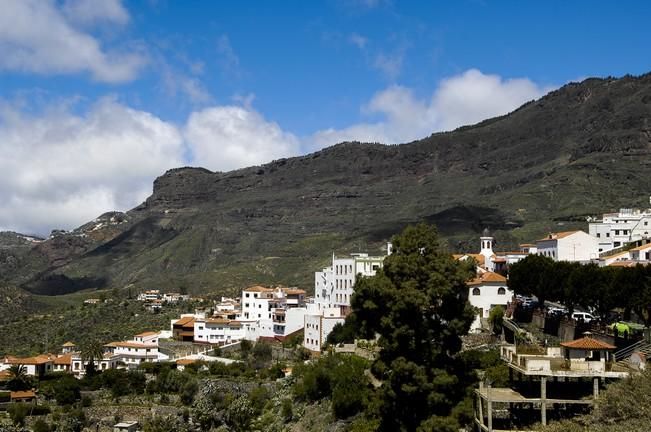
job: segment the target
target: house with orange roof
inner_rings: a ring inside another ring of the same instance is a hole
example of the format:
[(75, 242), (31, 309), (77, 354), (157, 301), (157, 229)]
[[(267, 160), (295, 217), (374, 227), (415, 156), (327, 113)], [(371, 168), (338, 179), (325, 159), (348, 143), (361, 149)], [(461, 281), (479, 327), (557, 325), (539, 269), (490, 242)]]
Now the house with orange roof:
[(16, 365), (24, 366), (25, 372), (28, 376), (42, 377), (47, 373), (54, 371), (54, 361), (57, 355), (51, 354), (43, 354), (38, 356), (18, 358), (20, 357), (8, 356), (4, 357), (0, 365), (0, 371), (7, 370)]
[(70, 352), (60, 355), (54, 359), (53, 366), (53, 372), (70, 372), (72, 368), (72, 362), (73, 352)]
[(174, 340), (190, 342), (194, 341), (194, 324), (196, 319), (205, 318), (205, 314), (183, 314), (180, 318), (171, 321), (171, 326), (172, 336)]
[(62, 346), (62, 353), (65, 354), (69, 353), (74, 352), (77, 350), (77, 345), (70, 341), (67, 342), (65, 342)]
[(570, 231), (551, 233), (536, 242), (537, 253), (557, 261), (581, 262), (586, 263), (590, 262), (599, 258), (599, 242), (597, 238), (579, 229), (574, 231)]
[[(479, 388), (475, 390), (475, 422), (481, 431), (509, 429), (508, 424), (501, 421), (511, 418), (508, 412), (513, 408), (536, 410), (540, 412), (540, 416), (527, 416), (531, 424), (539, 422), (546, 426), (548, 417), (559, 419), (575, 415), (577, 408), (592, 406), (607, 383), (628, 377), (631, 370), (616, 363), (613, 354), (615, 346), (586, 332), (584, 337), (570, 341), (561, 342), (559, 346), (532, 349), (528, 344), (503, 344), (500, 348), (500, 356), (509, 368), (509, 387), (493, 387), (488, 383), (480, 383)], [(518, 429), (533, 429), (522, 424)]]
[(507, 286), (507, 279), (503, 276), (494, 272), (487, 271), (483, 272), (479, 272), (475, 278), (468, 282), (469, 291), (468, 300), (477, 312), (470, 330), (475, 331), (488, 327), (488, 320), (490, 312), (495, 306), (502, 306), (506, 309), (507, 304), (512, 301), (513, 293)]

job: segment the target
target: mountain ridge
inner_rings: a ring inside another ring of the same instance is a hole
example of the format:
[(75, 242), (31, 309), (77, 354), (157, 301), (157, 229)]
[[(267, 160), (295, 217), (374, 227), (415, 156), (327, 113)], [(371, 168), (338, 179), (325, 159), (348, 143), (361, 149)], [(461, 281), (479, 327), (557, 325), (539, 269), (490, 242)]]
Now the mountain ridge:
[[(436, 223), (452, 249), (473, 250), (475, 235), (488, 225), (506, 247), (556, 229), (581, 226), (580, 219), (619, 207), (641, 206), (651, 188), (651, 180), (644, 174), (651, 165), (651, 73), (636, 77), (593, 79), (568, 84), (507, 114), (448, 132), (435, 133), (426, 138), (399, 145), (350, 142), (341, 143), (309, 154), (227, 172), (213, 172), (204, 168), (186, 167), (170, 169), (154, 181), (152, 195), (138, 206), (124, 214), (124, 221), (117, 226), (96, 228), (94, 238), (63, 235), (51, 251), (39, 244), (21, 257), (24, 267), (0, 270), (5, 281), (39, 293), (51, 293), (48, 281), (56, 276), (58, 294), (62, 277), (70, 280), (70, 289), (129, 286), (172, 288), (184, 285), (193, 292), (233, 292), (252, 282), (295, 284), (310, 289), (310, 274), (324, 264), (332, 250), (344, 253), (366, 248), (373, 252), (405, 225), (423, 220)], [(64, 257), (55, 262), (48, 253)]]

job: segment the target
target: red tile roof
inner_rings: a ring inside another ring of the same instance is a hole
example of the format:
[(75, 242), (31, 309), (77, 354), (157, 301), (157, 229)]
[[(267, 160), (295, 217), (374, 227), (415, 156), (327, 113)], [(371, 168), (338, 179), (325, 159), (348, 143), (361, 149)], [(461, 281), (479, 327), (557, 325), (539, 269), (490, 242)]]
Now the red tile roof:
[(183, 317), (174, 323), (174, 326), (191, 327), (195, 326), (194, 325), (195, 318), (193, 317)]
[(158, 332), (148, 331), (135, 335), (135, 337), (144, 337), (156, 335), (158, 334)]
[(30, 390), (26, 391), (14, 391), (10, 392), (10, 396), (12, 400), (31, 399), (35, 398), (36, 396), (35, 392)]
[(72, 360), (72, 354), (67, 354), (59, 356), (55, 359), (54, 360), (54, 364), (57, 365), (70, 365)]
[(480, 285), (490, 283), (498, 283), (502, 284), (506, 283), (506, 278), (498, 273), (490, 272), (485, 272), (468, 282), (468, 285), (472, 286), (476, 285)]
[(612, 350), (616, 348), (615, 346), (611, 345), (588, 336), (582, 338), (568, 342), (564, 342), (559, 345), (564, 347), (573, 349), (592, 350)]
[(273, 291), (273, 289), (260, 286), (254, 286), (244, 289), (244, 291), (249, 292), (269, 292)]
[(580, 231), (581, 230), (576, 230), (572, 231), (568, 231), (555, 233), (549, 233), (549, 235), (545, 238), (538, 240), (540, 241), (561, 239), (576, 233)]

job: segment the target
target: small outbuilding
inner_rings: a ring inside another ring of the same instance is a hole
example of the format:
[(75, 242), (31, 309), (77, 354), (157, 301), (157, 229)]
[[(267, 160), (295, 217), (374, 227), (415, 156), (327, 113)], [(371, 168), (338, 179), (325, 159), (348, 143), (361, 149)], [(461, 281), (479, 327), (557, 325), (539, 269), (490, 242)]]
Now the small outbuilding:
[(136, 421), (125, 421), (115, 424), (113, 427), (113, 432), (138, 432), (139, 430), (139, 423)]

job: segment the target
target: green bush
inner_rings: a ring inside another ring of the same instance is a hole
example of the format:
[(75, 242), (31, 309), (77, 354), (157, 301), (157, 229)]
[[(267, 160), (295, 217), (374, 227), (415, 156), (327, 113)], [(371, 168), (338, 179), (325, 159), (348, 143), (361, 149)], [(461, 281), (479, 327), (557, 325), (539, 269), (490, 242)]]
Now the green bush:
[(283, 399), (281, 407), (281, 415), (285, 423), (286, 423), (292, 420), (294, 414), (293, 413), (293, 403), (291, 399), (287, 398), (288, 399)]
[(24, 403), (11, 403), (7, 409), (10, 417), (13, 423), (18, 426), (24, 426), (25, 422), (25, 419), (30, 411), (31, 405)]
[(366, 404), (369, 395), (368, 386), (368, 380), (364, 374), (364, 370), (369, 366), (367, 361), (355, 356), (328, 355), (311, 364), (299, 366), (295, 369), (296, 382), (294, 386), (294, 393), (297, 399), (312, 402), (328, 397), (332, 398), (333, 415), (338, 418), (347, 418), (363, 410)]
[(185, 405), (188, 406), (192, 405), (195, 396), (198, 390), (198, 385), (196, 380), (192, 379), (185, 382), (181, 390), (180, 395), (181, 402)]
[(42, 419), (37, 419), (34, 423), (32, 427), (33, 432), (48, 432), (52, 431), (50, 426), (47, 422)]
[(503, 320), (505, 311), (501, 305), (497, 305), (490, 310), (489, 315), (489, 322), (491, 325), (493, 333), (497, 335), (501, 334), (502, 330)]
[(67, 377), (63, 377), (55, 382), (51, 385), (53, 396), (58, 405), (71, 405), (80, 399), (80, 382), (75, 378), (68, 375)]

